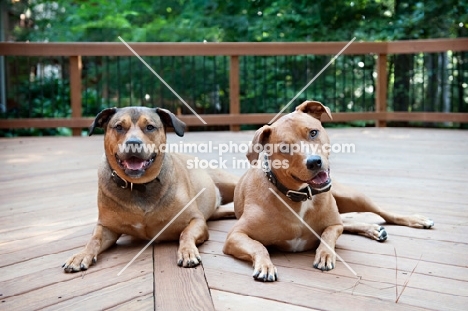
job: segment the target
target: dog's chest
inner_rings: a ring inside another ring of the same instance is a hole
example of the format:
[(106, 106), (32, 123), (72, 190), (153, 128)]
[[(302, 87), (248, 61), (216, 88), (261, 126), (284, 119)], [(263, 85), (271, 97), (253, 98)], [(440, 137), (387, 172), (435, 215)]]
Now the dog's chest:
[(294, 252), (299, 252), (304, 251), (307, 243), (307, 240), (302, 238), (297, 238), (290, 240), (286, 241), (286, 242), (289, 246), (289, 251)]
[[(306, 217), (307, 212), (312, 212), (313, 206), (308, 204), (303, 204), (299, 210), (295, 214), (294, 220), (291, 224), (293, 227), (294, 236), (290, 236), (289, 240), (284, 241), (284, 246), (288, 251), (293, 252), (300, 252), (305, 251), (309, 249), (315, 244), (317, 239), (315, 238), (317, 234), (315, 232), (314, 224), (310, 222), (311, 218), (309, 213), (307, 217)], [(304, 222), (306, 221), (305, 216), (307, 219), (307, 226)]]
[(136, 230), (143, 232), (144, 228), (145, 230), (145, 225), (142, 223), (136, 222), (138, 223), (134, 223), (130, 225)]
[(294, 252), (300, 252), (306, 250), (307, 247), (306, 247), (309, 241), (304, 236), (304, 230), (308, 230), (304, 224), (298, 218), (297, 220), (297, 216), (302, 220), (304, 220), (304, 217), (306, 213), (310, 208), (310, 206), (306, 204), (303, 204), (300, 209), (297, 213), (295, 222), (301, 222), (301, 226), (300, 224), (301, 229), (298, 233), (297, 237), (285, 241), (289, 248), (288, 252), (289, 251)]

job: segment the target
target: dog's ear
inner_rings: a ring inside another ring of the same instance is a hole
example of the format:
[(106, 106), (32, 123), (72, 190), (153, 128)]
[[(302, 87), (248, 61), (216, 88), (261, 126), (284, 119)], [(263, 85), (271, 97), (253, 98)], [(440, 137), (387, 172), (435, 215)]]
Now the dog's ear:
[(263, 151), (263, 146), (267, 143), (269, 138), (271, 134), (271, 127), (268, 125), (264, 125), (259, 129), (255, 132), (254, 137), (251, 143), (251, 145), (247, 154), (247, 158), (252, 165), (256, 165), (254, 161), (258, 160), (259, 153), (262, 149)]
[(156, 108), (156, 112), (159, 116), (163, 124), (166, 126), (174, 128), (175, 133), (180, 137), (184, 135), (186, 124), (177, 118), (173, 113), (168, 110), (161, 108)]
[(89, 134), (87, 135), (91, 136), (94, 132), (95, 128), (105, 128), (105, 127), (113, 115), (117, 112), (118, 108), (114, 107), (115, 108), (108, 108), (103, 110), (99, 113), (98, 113), (93, 122), (89, 128)]
[(315, 118), (319, 120), (321, 120), (322, 113), (326, 113), (331, 120), (332, 118), (331, 112), (328, 107), (317, 101), (306, 101), (296, 107), (296, 111), (300, 111), (311, 115)]

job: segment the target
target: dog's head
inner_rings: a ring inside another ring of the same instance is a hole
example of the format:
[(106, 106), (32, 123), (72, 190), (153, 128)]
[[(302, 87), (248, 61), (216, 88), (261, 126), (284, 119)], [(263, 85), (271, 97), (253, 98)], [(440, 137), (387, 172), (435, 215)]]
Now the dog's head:
[(178, 136), (183, 136), (185, 128), (185, 124), (169, 111), (161, 108), (133, 107), (128, 107), (124, 108), (109, 108), (102, 111), (98, 114), (89, 129), (89, 135), (91, 136), (96, 128), (103, 128), (105, 133), (104, 144), (105, 154), (108, 162), (111, 168), (116, 171), (119, 176), (126, 176), (127, 181), (138, 183), (144, 183), (155, 179), (159, 174), (164, 156), (161, 150), (166, 150), (159, 147), (166, 144), (166, 127), (172, 127)]
[(263, 126), (255, 133), (250, 150), (246, 157), (253, 165), (257, 160), (264, 161), (264, 159), (258, 159), (260, 149), (267, 155), (269, 167), (283, 184), (291, 189), (300, 189), (307, 184), (314, 189), (319, 190), (326, 188), (331, 183), (328, 157), (330, 152), (330, 145), (329, 138), (321, 123), (321, 117), (324, 112), (331, 118), (330, 109), (317, 101), (306, 101), (297, 107), (295, 111), (282, 117), (272, 124)]

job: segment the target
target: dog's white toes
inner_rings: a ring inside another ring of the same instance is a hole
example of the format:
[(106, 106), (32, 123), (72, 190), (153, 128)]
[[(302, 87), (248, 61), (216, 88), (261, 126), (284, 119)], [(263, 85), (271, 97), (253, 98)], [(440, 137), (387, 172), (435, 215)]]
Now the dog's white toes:
[(195, 259), (180, 260), (177, 262), (178, 266), (181, 266), (185, 268), (190, 268), (195, 267), (201, 264), (201, 259), (197, 259), (199, 258)]
[(376, 224), (370, 224), (372, 225), (368, 225), (368, 226), (361, 234), (371, 239), (381, 242), (387, 240), (388, 235), (384, 227), (381, 226)]
[(321, 250), (321, 251), (317, 250), (316, 256), (313, 265), (313, 267), (322, 271), (328, 271), (334, 269), (336, 260), (335, 255), (333, 252)]
[(376, 240), (380, 242), (382, 242), (386, 240), (387, 240), (388, 235), (384, 227), (380, 226), (379, 226)]
[(434, 225), (434, 221), (430, 219), (426, 219), (426, 220), (423, 225), (424, 230), (425, 229), (429, 229), (433, 227)]
[(334, 265), (333, 263), (327, 264), (317, 263), (319, 264), (314, 264), (314, 268), (318, 269), (322, 271), (329, 271), (333, 269), (334, 269)]
[(195, 267), (201, 264), (201, 258), (198, 252), (198, 250), (193, 250), (191, 251), (187, 250), (185, 251), (179, 251), (177, 263), (177, 265), (182, 267), (187, 268)]
[(411, 217), (409, 226), (417, 228), (421, 228), (428, 229), (432, 228), (434, 225), (434, 221), (424, 216), (418, 215), (413, 215)]
[(79, 253), (78, 253), (68, 259), (62, 266), (65, 272), (70, 273), (76, 272), (83, 271), (87, 270), (91, 264), (93, 264), (97, 262), (97, 258), (93, 254)]
[(264, 265), (259, 268), (254, 268), (253, 277), (256, 280), (266, 282), (273, 282), (278, 280), (277, 271), (276, 267), (271, 264), (269, 265)]

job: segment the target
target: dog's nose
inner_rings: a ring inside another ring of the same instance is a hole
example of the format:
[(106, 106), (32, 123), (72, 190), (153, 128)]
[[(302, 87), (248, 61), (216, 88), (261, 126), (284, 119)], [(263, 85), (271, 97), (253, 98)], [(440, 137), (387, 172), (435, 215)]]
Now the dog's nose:
[(322, 166), (322, 161), (320, 156), (317, 155), (307, 156), (306, 165), (307, 169), (312, 170), (316, 170), (321, 168)]
[(139, 139), (135, 137), (131, 137), (124, 143), (128, 146), (130, 145), (137, 146), (138, 146), (142, 144), (142, 141)]

